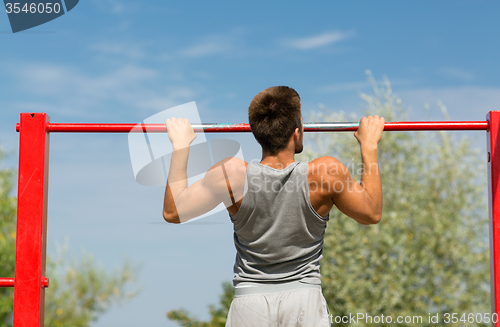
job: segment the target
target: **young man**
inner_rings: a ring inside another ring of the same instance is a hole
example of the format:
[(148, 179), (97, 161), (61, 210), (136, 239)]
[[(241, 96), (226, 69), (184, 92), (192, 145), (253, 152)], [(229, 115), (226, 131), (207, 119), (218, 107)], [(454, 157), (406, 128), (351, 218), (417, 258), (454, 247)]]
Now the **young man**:
[(378, 162), (378, 145), (384, 129), (384, 118), (368, 116), (361, 119), (359, 128), (354, 134), (360, 144), (363, 168), (360, 184), (352, 179), (346, 167), (333, 157), (321, 157), (307, 163), (295, 162), (294, 155), (303, 150), (303, 129), (300, 98), (296, 91), (289, 87), (279, 86), (266, 89), (255, 96), (249, 107), (249, 121), (252, 132), (262, 148), (262, 161), (250, 164), (236, 158), (229, 158), (214, 165), (201, 180), (188, 187), (186, 170), (190, 144), (196, 136), (187, 120), (173, 118), (166, 121), (167, 130), (174, 149), (166, 188), (163, 215), (167, 222), (180, 223), (209, 211), (223, 201), (234, 225), (234, 240), (237, 253), (234, 272), (235, 297), (230, 308), (226, 325), (234, 327), (245, 326), (265, 327), (270, 326), (330, 326), (330, 317), (326, 302), (321, 292), (319, 263), (322, 256), (324, 235), (330, 211), (334, 205), (342, 212), (361, 224), (375, 224), (380, 221), (382, 213), (382, 190)]

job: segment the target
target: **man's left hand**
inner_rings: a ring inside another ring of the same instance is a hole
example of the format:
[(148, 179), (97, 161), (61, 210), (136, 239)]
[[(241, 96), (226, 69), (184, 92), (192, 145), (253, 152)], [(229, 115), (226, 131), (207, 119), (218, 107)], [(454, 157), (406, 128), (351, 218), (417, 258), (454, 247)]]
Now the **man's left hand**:
[(174, 150), (189, 147), (190, 145), (196, 137), (196, 135), (188, 119), (184, 118), (177, 118), (173, 117), (165, 122), (169, 139), (172, 143)]

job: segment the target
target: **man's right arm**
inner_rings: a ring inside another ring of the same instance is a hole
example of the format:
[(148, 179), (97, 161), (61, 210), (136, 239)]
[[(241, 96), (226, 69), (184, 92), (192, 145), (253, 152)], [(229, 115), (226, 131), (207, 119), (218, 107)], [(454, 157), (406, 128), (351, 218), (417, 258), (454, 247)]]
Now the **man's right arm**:
[(353, 180), (347, 168), (338, 161), (334, 164), (341, 165), (342, 169), (330, 170), (335, 173), (329, 177), (334, 179), (334, 183), (343, 187), (332, 187), (332, 201), (340, 211), (362, 224), (375, 224), (379, 222), (382, 216), (382, 203), (383, 201), (381, 179), (378, 161), (378, 144), (381, 138), (385, 122), (384, 118), (368, 116), (361, 119), (358, 131), (354, 134), (360, 145), (362, 160), (362, 168), (361, 184)]

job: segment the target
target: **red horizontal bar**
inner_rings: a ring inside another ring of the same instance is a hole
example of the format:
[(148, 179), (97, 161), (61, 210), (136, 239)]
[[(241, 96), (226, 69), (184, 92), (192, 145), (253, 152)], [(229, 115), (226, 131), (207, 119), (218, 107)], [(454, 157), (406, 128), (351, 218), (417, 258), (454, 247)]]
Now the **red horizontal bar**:
[(0, 287), (14, 287), (14, 278), (0, 278)]
[[(14, 278), (0, 278), (0, 287), (14, 287), (15, 282)], [(49, 285), (49, 279), (44, 276), (42, 278), (42, 286), (47, 288)]]
[(43, 276), (42, 277), (42, 286), (46, 288), (50, 287), (49, 286), (49, 279), (47, 277)]
[[(47, 123), (46, 127), (49, 132), (68, 133), (124, 133), (135, 132), (162, 133), (166, 132), (165, 124), (143, 124), (139, 125), (136, 123)], [(419, 122), (389, 122), (385, 123), (384, 131), (445, 131), (462, 130), (466, 131), (481, 130), (488, 130), (488, 121), (421, 121)], [(307, 132), (331, 132), (356, 131), (359, 124), (358, 122), (323, 122), (319, 123), (304, 123), (304, 130)], [(193, 124), (193, 127), (196, 132), (215, 133), (224, 132), (251, 132), (249, 124), (242, 123), (238, 124)], [(19, 131), (19, 124), (16, 124), (16, 130)]]

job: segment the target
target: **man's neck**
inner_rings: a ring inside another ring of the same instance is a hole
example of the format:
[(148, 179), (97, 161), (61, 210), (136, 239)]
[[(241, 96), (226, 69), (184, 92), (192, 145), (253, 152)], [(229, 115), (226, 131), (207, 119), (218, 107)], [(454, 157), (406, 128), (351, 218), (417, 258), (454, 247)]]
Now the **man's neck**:
[(283, 169), (294, 162), (295, 162), (294, 156), (296, 152), (288, 149), (284, 149), (286, 150), (281, 151), (274, 155), (271, 155), (267, 152), (263, 150), (262, 155), (261, 164), (277, 169)]

